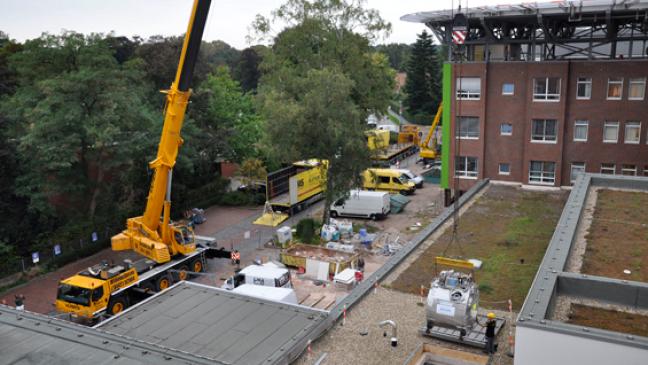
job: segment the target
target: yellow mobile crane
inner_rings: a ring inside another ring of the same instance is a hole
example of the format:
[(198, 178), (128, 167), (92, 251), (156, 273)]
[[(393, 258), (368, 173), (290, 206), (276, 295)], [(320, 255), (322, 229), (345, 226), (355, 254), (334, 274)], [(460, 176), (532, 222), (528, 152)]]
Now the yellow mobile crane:
[(431, 127), (424, 141), (420, 145), (420, 150), (419, 155), (423, 162), (425, 164), (436, 159), (440, 155), (437, 149), (436, 140), (433, 141), (432, 146), (430, 146), (430, 142), (439, 123), (441, 118), (442, 112), (442, 104), (440, 104), (434, 119)]
[(127, 219), (127, 229), (111, 238), (111, 246), (114, 251), (133, 250), (147, 258), (133, 262), (128, 260), (118, 265), (98, 264), (60, 282), (55, 306), (58, 312), (68, 313), (82, 321), (95, 321), (105, 314), (116, 314), (152, 293), (168, 288), (174, 280), (184, 280), (189, 272), (202, 272), (206, 257), (230, 257), (230, 252), (212, 246), (215, 242), (207, 237), (196, 238), (191, 228), (170, 222), (171, 178), (179, 148), (183, 141), (180, 134), (191, 91), (189, 87), (202, 38), (211, 0), (194, 0), (192, 11), (181, 54), (175, 79), (166, 93), (166, 99), (164, 123), (156, 159), (149, 163), (154, 172), (144, 215)]

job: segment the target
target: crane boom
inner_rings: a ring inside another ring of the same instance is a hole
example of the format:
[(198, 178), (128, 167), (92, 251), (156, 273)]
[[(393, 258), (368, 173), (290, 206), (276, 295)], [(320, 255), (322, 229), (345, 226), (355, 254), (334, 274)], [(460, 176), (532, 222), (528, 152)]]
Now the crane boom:
[[(156, 158), (148, 164), (154, 172), (143, 216), (128, 218), (126, 230), (113, 237), (111, 241), (112, 249), (117, 251), (131, 249), (159, 263), (167, 262), (176, 254), (189, 254), (195, 250), (195, 240), (192, 232), (188, 227), (170, 224), (170, 203), (172, 170), (176, 162), (179, 148), (183, 142), (180, 132), (191, 93), (190, 84), (199, 50), (211, 0), (194, 0), (191, 16), (185, 36), (175, 79), (167, 91), (163, 127)], [(160, 217), (163, 212), (163, 217), (161, 222)]]
[(430, 129), (424, 141), (420, 145), (420, 157), (426, 160), (434, 160), (437, 156), (436, 144), (430, 147), (429, 145), (434, 133), (437, 128), (441, 118), (443, 108), (442, 104), (440, 104)]

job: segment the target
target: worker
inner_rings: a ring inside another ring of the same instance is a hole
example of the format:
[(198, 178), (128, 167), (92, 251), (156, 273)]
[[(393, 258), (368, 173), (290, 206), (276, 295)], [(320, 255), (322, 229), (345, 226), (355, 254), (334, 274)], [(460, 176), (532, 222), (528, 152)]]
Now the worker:
[(495, 339), (496, 319), (496, 315), (492, 312), (487, 313), (487, 320), (485, 324), (480, 323), (478, 319), (477, 320), (478, 323), (486, 328), (485, 336), (486, 342), (485, 351), (490, 355), (494, 354), (495, 350)]
[(364, 272), (365, 266), (365, 262), (363, 258), (361, 257), (359, 257), (357, 263), (358, 269), (360, 272)]
[(240, 253), (238, 250), (234, 250), (233, 252), (232, 250), (231, 257), (232, 265), (236, 265), (239, 266), (240, 264)]

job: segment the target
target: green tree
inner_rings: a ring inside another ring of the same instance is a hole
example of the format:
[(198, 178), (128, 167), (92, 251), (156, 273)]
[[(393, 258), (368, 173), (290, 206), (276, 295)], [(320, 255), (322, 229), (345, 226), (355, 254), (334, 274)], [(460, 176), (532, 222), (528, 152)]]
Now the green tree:
[(213, 73), (208, 75), (206, 79), (197, 89), (194, 100), (196, 108), (192, 108), (191, 114), (201, 132), (201, 136), (197, 138), (195, 142), (203, 155), (207, 155), (213, 160), (224, 158), (240, 163), (247, 158), (258, 156), (258, 142), (261, 138), (262, 132), (262, 126), (260, 118), (255, 111), (251, 97), (243, 93), (238, 83), (231, 78), (227, 67), (220, 66)]
[(235, 78), (240, 82), (241, 87), (244, 92), (256, 91), (259, 79), (261, 75), (259, 68), (262, 59), (258, 52), (253, 48), (247, 48), (242, 51), (234, 71)]
[(434, 115), (437, 109), (441, 99), (440, 70), (436, 48), (432, 41), (431, 36), (424, 30), (418, 37), (416, 42), (413, 47), (411, 55), (407, 65), (407, 79), (405, 85), (406, 98), (405, 103), (408, 111), (414, 118), (417, 122), (428, 123)]
[(12, 65), (18, 71), (20, 83), (14, 95), (3, 103), (3, 109), (12, 125), (21, 167), (16, 182), (16, 193), (29, 199), (31, 209), (41, 214), (50, 215), (56, 212), (59, 216), (72, 217), (83, 216), (92, 221), (100, 210), (106, 216), (114, 216), (115, 202), (123, 198), (111, 195), (115, 181), (111, 176), (142, 167), (133, 165), (134, 159), (145, 154), (151, 143), (149, 135), (154, 119), (146, 101), (142, 80), (144, 76), (141, 62), (127, 62), (120, 66), (105, 40), (99, 35), (87, 36), (69, 32), (60, 36), (46, 35), (25, 43), (24, 50), (11, 58)]
[[(273, 13), (275, 21), (290, 26), (275, 37), (273, 47), (264, 57), (262, 65), (263, 75), (257, 92), (260, 109), (265, 121), (266, 138), (265, 145), (270, 155), (285, 163), (306, 158), (316, 158), (329, 161), (328, 165), (323, 220), (328, 221), (329, 207), (333, 200), (348, 191), (351, 186), (359, 183), (359, 173), (369, 165), (369, 155), (364, 134), (368, 113), (385, 111), (393, 90), (393, 74), (384, 55), (373, 52), (369, 43), (391, 29), (375, 10), (363, 9), (364, 1), (319, 0), (289, 0)], [(259, 34), (269, 36), (273, 22), (258, 15), (254, 27)]]
[(392, 68), (400, 72), (404, 72), (411, 53), (412, 46), (406, 44), (400, 43), (389, 43), (391, 44), (379, 45), (375, 47), (376, 51), (383, 53), (389, 58), (389, 63)]

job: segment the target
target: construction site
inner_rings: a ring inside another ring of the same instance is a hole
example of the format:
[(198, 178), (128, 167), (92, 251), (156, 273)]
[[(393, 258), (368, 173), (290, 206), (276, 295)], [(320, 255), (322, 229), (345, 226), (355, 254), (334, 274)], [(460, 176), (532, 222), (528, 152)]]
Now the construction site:
[[(648, 76), (648, 1), (589, 0), (463, 7), (448, 3), (445, 10), (425, 10), (400, 16), (403, 22), (424, 24), (446, 52), (440, 76), (440, 99), (425, 125), (413, 124), (391, 107), (362, 121), (363, 165), (340, 189), (336, 167), (347, 151), (342, 145), (331, 154), (291, 160), (251, 178), (242, 172), (227, 179), (228, 194), (254, 197), (258, 202), (240, 206), (217, 204), (192, 209), (179, 220), (172, 207), (174, 170), (185, 152), (180, 130), (200, 116), (189, 114), (210, 92), (194, 92), (192, 84), (208, 15), (219, 7), (208, 0), (194, 0), (174, 77), (168, 90), (163, 91), (165, 101), (155, 157), (149, 162), (144, 210), (126, 217), (120, 230), (110, 235), (108, 248), (37, 275), (16, 274), (0, 281), (0, 364), (314, 364), (492, 365), (599, 364), (645, 365), (648, 361), (648, 155), (646, 80)], [(280, 113), (296, 113), (288, 107)]]

